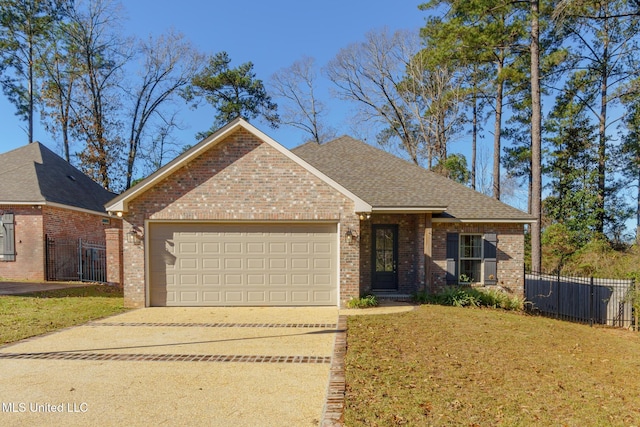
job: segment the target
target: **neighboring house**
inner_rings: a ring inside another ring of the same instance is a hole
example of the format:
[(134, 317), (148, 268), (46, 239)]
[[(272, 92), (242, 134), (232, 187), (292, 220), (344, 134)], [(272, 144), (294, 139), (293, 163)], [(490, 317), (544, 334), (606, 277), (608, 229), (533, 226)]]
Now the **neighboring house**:
[(522, 297), (524, 282), (524, 225), (533, 221), (532, 216), (352, 138), (343, 137), (323, 145), (309, 143), (289, 151), (241, 118), (216, 132), (126, 192), (106, 204), (107, 210), (123, 217), (124, 280), (125, 304), (134, 306), (337, 305), (369, 292), (385, 295), (408, 295), (470, 280), (477, 285), (497, 285)]
[[(104, 204), (116, 195), (104, 189), (42, 144), (35, 142), (0, 155), (0, 280), (47, 280), (47, 248), (52, 249), (56, 242), (85, 240), (105, 245), (105, 229), (121, 228), (121, 221), (116, 218), (110, 218), (104, 208)], [(77, 266), (78, 250), (69, 254), (60, 255), (48, 261), (67, 265), (74, 275), (80, 273)]]

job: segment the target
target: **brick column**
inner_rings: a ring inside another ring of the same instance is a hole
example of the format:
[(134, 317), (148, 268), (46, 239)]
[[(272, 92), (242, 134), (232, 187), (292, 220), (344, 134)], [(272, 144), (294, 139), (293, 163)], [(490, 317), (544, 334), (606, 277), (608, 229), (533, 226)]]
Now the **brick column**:
[(122, 229), (118, 228), (110, 228), (105, 230), (106, 238), (107, 273), (107, 283), (123, 287), (123, 259), (122, 236)]

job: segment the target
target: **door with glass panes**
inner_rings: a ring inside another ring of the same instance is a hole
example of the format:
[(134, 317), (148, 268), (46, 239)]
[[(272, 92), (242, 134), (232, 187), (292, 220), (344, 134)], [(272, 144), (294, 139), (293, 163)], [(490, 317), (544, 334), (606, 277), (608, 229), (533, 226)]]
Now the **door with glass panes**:
[(372, 251), (373, 261), (372, 284), (372, 290), (377, 291), (398, 291), (398, 275), (397, 271), (398, 261), (398, 225), (382, 225), (378, 224), (373, 226), (372, 233)]

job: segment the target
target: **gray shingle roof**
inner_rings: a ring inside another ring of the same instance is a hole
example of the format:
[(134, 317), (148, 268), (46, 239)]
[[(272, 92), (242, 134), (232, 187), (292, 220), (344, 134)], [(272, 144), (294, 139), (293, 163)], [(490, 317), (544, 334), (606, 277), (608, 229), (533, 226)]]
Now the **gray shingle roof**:
[(36, 204), (50, 202), (98, 212), (105, 212), (104, 204), (116, 195), (103, 188), (70, 164), (40, 143), (35, 142), (22, 147), (0, 155), (0, 203), (6, 204), (17, 203), (32, 203)]
[(292, 152), (371, 205), (374, 209), (395, 208), (431, 209), (446, 208), (444, 213), (434, 215), (434, 218), (469, 220), (529, 221), (534, 219), (530, 215), (442, 176), (348, 136), (344, 136), (322, 145), (311, 142), (294, 148)]

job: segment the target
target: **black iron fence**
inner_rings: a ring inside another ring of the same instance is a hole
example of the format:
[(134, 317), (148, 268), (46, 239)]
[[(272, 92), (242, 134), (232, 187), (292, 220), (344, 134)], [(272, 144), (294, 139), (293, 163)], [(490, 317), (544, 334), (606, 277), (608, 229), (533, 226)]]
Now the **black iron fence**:
[(104, 244), (89, 242), (81, 239), (67, 240), (53, 239), (47, 236), (45, 242), (46, 252), (45, 256), (47, 280), (60, 281), (106, 282), (106, 247)]
[(571, 321), (593, 324), (599, 324), (626, 328), (630, 328), (634, 326), (633, 294), (636, 285), (633, 280), (624, 280), (574, 277), (557, 274), (548, 274), (533, 272), (525, 273), (525, 297), (531, 310), (543, 315)]

